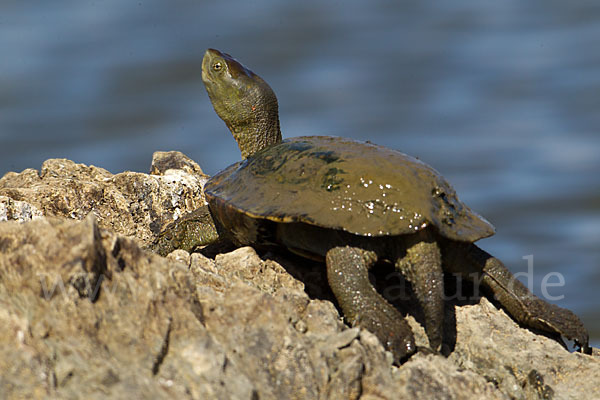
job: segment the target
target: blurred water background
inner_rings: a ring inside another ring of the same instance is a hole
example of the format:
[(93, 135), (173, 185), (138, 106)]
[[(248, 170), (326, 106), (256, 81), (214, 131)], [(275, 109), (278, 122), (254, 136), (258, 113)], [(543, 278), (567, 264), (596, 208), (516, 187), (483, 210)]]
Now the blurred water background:
[[(416, 156), (438, 169), (454, 186), (463, 200), (497, 226), (497, 236), (479, 242), (482, 247), (505, 261), (514, 272), (527, 272), (527, 256), (533, 255), (533, 291), (543, 297), (542, 280), (554, 271), (564, 275), (565, 285), (547, 288), (556, 303), (575, 311), (589, 328), (594, 346), (600, 345), (600, 50), (600, 3), (596, 1), (565, 2), (556, 0), (435, 2), (429, 1), (319, 1), (286, 2), (271, 0), (209, 2), (188, 0), (4, 1), (0, 5), (0, 173), (40, 167), (45, 158), (65, 158), (106, 168), (114, 173), (126, 170), (148, 172), (154, 150), (181, 150), (198, 162), (209, 175), (241, 158), (234, 141), (213, 111), (201, 82), (200, 69), (204, 50), (211, 46), (230, 53), (269, 82), (279, 97), (283, 137), (311, 134), (337, 135), (372, 141)], [(548, 277), (550, 283), (560, 283), (556, 276)]]

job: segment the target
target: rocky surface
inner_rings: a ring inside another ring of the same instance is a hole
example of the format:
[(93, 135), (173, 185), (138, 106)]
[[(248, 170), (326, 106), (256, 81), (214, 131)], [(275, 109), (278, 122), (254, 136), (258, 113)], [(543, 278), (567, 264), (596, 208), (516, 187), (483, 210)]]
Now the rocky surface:
[(0, 221), (7, 219), (27, 220), (31, 216), (43, 215), (82, 219), (91, 213), (96, 216), (99, 226), (132, 238), (144, 247), (150, 245), (164, 226), (183, 215), (205, 204), (202, 187), (207, 178), (197, 164), (179, 152), (155, 152), (152, 162), (151, 174), (132, 172), (124, 172), (114, 175), (102, 168), (75, 163), (66, 159), (50, 159), (44, 162), (40, 171), (28, 168), (20, 173), (9, 172), (0, 179)]
[[(173, 398), (212, 399), (392, 399), (396, 398), (469, 399), (473, 398), (526, 399), (600, 398), (600, 359), (596, 348), (592, 356), (568, 352), (559, 342), (520, 327), (486, 298), (447, 304), (445, 356), (419, 352), (399, 368), (393, 365), (390, 357), (370, 332), (345, 326), (324, 283), (324, 266), (283, 254), (259, 254), (247, 247), (211, 258), (177, 249), (164, 258), (145, 249), (165, 224), (204, 203), (200, 190), (204, 179), (198, 166), (180, 153), (156, 153), (151, 175), (129, 172), (114, 175), (105, 170), (64, 160), (47, 160), (40, 172), (33, 170), (6, 174), (0, 181), (0, 392), (3, 398)], [(408, 317), (419, 343), (426, 343), (424, 332), (412, 316)]]

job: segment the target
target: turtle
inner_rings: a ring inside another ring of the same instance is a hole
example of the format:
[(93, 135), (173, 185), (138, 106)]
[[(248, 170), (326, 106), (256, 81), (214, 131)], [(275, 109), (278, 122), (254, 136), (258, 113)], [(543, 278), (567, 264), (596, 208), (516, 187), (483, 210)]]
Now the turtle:
[(483, 285), (517, 322), (526, 327), (573, 340), (581, 350), (590, 353), (588, 334), (581, 320), (571, 311), (546, 302), (535, 296), (513, 276), (502, 262), (474, 244), (478, 240), (492, 235), (496, 232), (492, 224), (460, 201), (453, 187), (434, 169), (420, 160), (395, 150), (371, 143), (331, 136), (303, 136), (282, 140), (276, 95), (265, 81), (228, 54), (215, 49), (207, 49), (202, 62), (202, 79), (216, 113), (224, 121), (238, 143), (242, 159), (212, 177), (203, 187), (209, 209), (202, 212), (205, 224), (208, 213), (216, 226), (210, 230), (238, 245), (248, 245), (260, 248), (284, 248), (303, 257), (324, 261), (329, 285), (347, 322), (373, 332), (399, 364), (417, 350), (412, 332), (403, 315), (379, 294), (369, 279), (369, 271), (381, 260), (389, 261), (410, 283), (424, 316), (424, 325), (431, 351), (439, 352), (442, 346), (444, 311), (444, 273), (450, 273)]

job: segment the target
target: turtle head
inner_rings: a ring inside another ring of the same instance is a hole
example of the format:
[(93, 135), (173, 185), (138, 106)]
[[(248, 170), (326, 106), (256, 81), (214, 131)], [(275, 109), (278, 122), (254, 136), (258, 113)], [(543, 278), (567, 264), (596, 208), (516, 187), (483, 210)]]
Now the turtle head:
[(237, 142), (244, 159), (264, 148), (281, 141), (277, 99), (274, 92), (266, 82), (229, 55), (214, 49), (208, 49), (204, 56), (202, 64), (202, 79), (216, 113), (226, 124)]

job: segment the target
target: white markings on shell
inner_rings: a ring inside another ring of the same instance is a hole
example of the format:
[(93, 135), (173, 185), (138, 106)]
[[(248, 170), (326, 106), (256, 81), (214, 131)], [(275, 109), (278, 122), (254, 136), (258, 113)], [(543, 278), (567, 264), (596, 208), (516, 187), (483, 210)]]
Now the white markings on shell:
[[(386, 184), (374, 183), (371, 179), (360, 177), (358, 184), (364, 188), (368, 188), (374, 184), (380, 191), (378, 198), (367, 200), (359, 200), (356, 191), (352, 190), (353, 185), (346, 183), (339, 197), (331, 200), (331, 210), (335, 212), (347, 211), (348, 212), (359, 212), (367, 218), (384, 216), (390, 213), (396, 214), (398, 222), (407, 225), (409, 229), (416, 232), (427, 227), (428, 223), (423, 220), (423, 215), (415, 211), (412, 215), (406, 215), (407, 211), (398, 203), (386, 204), (385, 198), (393, 188), (391, 184), (387, 183)], [(364, 235), (371, 237), (371, 236), (382, 235), (386, 233), (386, 229), (379, 229), (375, 232), (369, 232)]]

